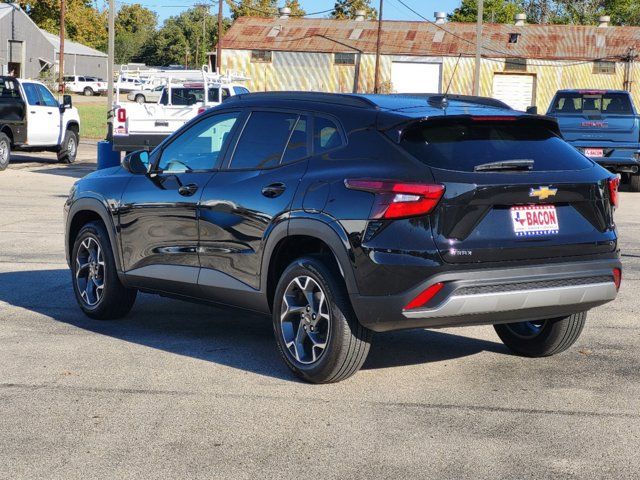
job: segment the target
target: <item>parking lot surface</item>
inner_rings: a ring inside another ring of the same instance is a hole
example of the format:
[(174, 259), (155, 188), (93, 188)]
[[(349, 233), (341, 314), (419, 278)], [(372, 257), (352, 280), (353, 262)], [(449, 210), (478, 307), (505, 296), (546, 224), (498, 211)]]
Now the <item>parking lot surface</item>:
[(118, 322), (101, 322), (85, 318), (76, 305), (64, 256), (62, 206), (73, 181), (95, 169), (95, 145), (81, 144), (78, 163), (70, 166), (56, 164), (54, 154), (16, 154), (7, 170), (0, 175), (0, 478), (50, 479), (205, 478), (424, 478), (445, 479), (640, 478), (640, 231), (640, 194), (623, 192), (617, 216), (624, 267), (622, 287), (617, 301), (593, 310), (581, 338), (571, 350), (551, 358), (529, 359), (512, 356), (489, 326), (458, 329), (403, 331), (376, 336), (367, 364), (355, 377), (339, 384), (318, 386), (297, 382), (277, 355), (269, 318), (240, 311), (187, 303), (141, 294), (130, 316)]

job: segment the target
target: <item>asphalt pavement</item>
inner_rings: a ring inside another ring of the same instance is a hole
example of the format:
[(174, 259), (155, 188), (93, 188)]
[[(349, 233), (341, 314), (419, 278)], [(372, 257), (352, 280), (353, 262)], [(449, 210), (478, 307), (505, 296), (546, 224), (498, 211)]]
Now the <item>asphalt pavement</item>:
[(501, 344), (492, 327), (408, 331), (377, 335), (366, 365), (355, 377), (336, 385), (314, 386), (295, 380), (277, 355), (269, 318), (240, 311), (193, 304), (142, 294), (128, 318), (114, 322), (97, 322), (82, 315), (73, 298), (70, 273), (64, 259), (62, 206), (73, 181), (95, 169), (95, 144), (81, 144), (78, 164), (67, 166), (56, 163), (53, 154), (16, 155), (8, 169), (0, 174), (0, 479), (127, 479), (132, 478), (215, 479), (297, 478), (334, 479), (409, 478), (455, 479), (640, 478), (640, 216), (640, 193), (623, 192), (617, 216), (624, 264), (623, 284), (617, 301), (593, 310), (581, 338), (568, 352), (549, 358), (529, 359), (514, 356)]

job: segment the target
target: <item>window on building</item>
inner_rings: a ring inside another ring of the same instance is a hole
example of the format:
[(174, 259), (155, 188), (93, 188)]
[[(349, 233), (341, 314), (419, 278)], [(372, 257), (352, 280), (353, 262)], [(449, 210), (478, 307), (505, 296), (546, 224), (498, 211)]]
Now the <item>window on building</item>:
[(505, 61), (505, 66), (504, 71), (527, 72), (527, 60), (524, 58), (507, 58)]
[(593, 67), (593, 74), (603, 74), (614, 75), (616, 72), (616, 66), (615, 62), (607, 61), (595, 61)]
[(510, 33), (508, 43), (513, 44), (517, 43), (520, 35), (519, 33)]
[(355, 53), (335, 53), (334, 59), (334, 63), (337, 65), (355, 65)]
[(293, 130), (297, 123), (299, 116), (294, 113), (256, 111), (251, 114), (244, 128), (231, 161), (230, 169), (259, 169), (277, 166), (280, 162)]
[(251, 55), (251, 62), (255, 62), (270, 63), (272, 60), (272, 51), (266, 50), (252, 50)]

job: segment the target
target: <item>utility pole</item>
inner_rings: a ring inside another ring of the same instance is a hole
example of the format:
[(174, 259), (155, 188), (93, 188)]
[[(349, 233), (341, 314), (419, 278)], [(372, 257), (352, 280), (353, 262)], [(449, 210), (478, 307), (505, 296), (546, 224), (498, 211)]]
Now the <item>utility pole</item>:
[[(108, 23), (108, 50), (107, 73), (107, 109), (109, 113), (113, 109), (114, 101), (114, 67), (115, 45), (115, 0), (109, 0)], [(108, 122), (107, 139), (110, 141), (112, 137), (112, 132), (113, 122), (112, 115), (108, 114)]]
[(63, 95), (65, 90), (64, 85), (64, 52), (65, 30), (65, 0), (61, 0), (60, 11), (60, 33), (59, 40), (60, 44), (59, 51), (59, 79), (58, 77), (59, 85), (58, 89)]
[(376, 48), (375, 68), (374, 79), (374, 93), (379, 93), (380, 85), (380, 71), (379, 73), (380, 65), (380, 55), (381, 39), (382, 27), (383, 5), (383, 0), (380, 0), (379, 7), (378, 26)]
[(223, 0), (218, 0), (218, 30), (217, 34), (218, 38), (217, 37), (216, 72), (221, 75), (221, 67), (222, 49), (221, 45), (223, 24)]
[(626, 63), (624, 71), (624, 78), (623, 89), (631, 92), (632, 88), (633, 80), (633, 74), (634, 62), (638, 55), (636, 52), (634, 47), (630, 47), (626, 56), (624, 59)]
[(204, 59), (203, 61), (207, 63), (208, 63), (207, 59), (206, 36), (206, 21), (207, 15), (209, 11), (207, 4), (203, 4), (203, 10), (202, 33), (202, 47), (204, 55), (203, 54)]
[(483, 14), (483, 8), (484, 0), (478, 0), (477, 20), (476, 31), (476, 47), (475, 60), (474, 81), (472, 95), (476, 96), (479, 95), (480, 85), (481, 63), (481, 46), (482, 36)]

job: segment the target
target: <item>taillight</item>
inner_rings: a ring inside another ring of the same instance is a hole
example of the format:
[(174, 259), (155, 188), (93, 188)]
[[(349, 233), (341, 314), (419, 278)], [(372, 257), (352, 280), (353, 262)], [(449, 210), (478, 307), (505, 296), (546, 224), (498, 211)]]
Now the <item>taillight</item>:
[(415, 309), (421, 307), (425, 305), (444, 287), (444, 283), (440, 282), (432, 285), (422, 292), (404, 307), (405, 310)]
[(614, 268), (613, 271), (614, 283), (617, 290), (619, 290), (621, 283), (622, 277), (622, 273), (620, 268)]
[(117, 111), (117, 121), (121, 123), (127, 122), (126, 121), (126, 109), (122, 108), (119, 108)]
[(620, 183), (620, 177), (616, 176), (615, 177), (611, 177), (607, 180), (609, 192), (609, 200), (612, 206), (615, 208), (619, 205), (619, 193), (618, 191)]
[(378, 219), (393, 219), (418, 216), (430, 213), (438, 203), (444, 194), (445, 188), (442, 184), (428, 184), (408, 183), (385, 180), (355, 179), (345, 179), (345, 186), (350, 189), (365, 191), (375, 194), (375, 203), (371, 213), (371, 218)]

